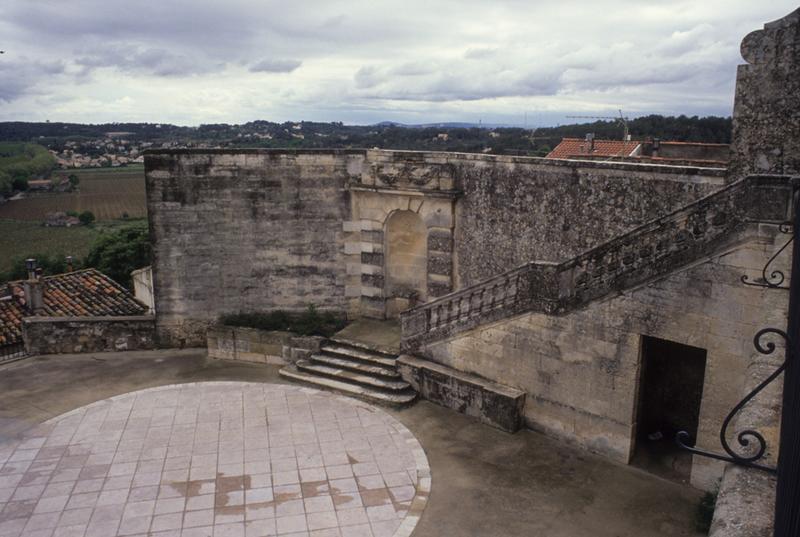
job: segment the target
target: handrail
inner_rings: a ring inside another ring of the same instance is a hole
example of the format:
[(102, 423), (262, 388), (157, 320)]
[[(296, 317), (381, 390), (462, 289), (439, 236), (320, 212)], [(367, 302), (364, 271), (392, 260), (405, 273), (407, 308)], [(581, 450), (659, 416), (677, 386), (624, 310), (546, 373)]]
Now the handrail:
[[(424, 344), (443, 339), (485, 323), (526, 312), (562, 313), (616, 291), (620, 291), (685, 265), (703, 256), (737, 230), (750, 221), (781, 223), (788, 219), (794, 190), (800, 179), (786, 176), (751, 176), (742, 179), (670, 213), (648, 222), (559, 264), (538, 262), (530, 262), (415, 307), (401, 313), (402, 338), (400, 347), (408, 353)], [(771, 203), (758, 203), (767, 199)]]

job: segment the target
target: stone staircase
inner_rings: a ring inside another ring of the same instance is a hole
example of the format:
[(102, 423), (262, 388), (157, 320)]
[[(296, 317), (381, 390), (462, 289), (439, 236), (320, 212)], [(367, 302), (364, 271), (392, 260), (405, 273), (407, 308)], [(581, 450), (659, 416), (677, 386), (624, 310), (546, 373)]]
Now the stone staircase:
[(562, 263), (531, 262), (402, 312), (400, 349), (405, 354), (413, 354), (426, 345), (444, 340), (482, 325), (529, 312), (561, 315), (591, 302), (654, 280), (703, 259), (730, 246), (727, 241), (749, 224), (781, 224), (791, 215), (793, 194), (800, 185), (799, 177), (766, 175), (746, 177), (658, 219), (653, 220)]
[(308, 360), (298, 360), (296, 364), (287, 366), (281, 369), (280, 373), (282, 377), (310, 384), (325, 389), (333, 390), (375, 403), (397, 406), (404, 406), (414, 401), (417, 394), (408, 383), (402, 380), (396, 366), (397, 355), (366, 346), (356, 342), (333, 338), (321, 347), (319, 352), (311, 355)]

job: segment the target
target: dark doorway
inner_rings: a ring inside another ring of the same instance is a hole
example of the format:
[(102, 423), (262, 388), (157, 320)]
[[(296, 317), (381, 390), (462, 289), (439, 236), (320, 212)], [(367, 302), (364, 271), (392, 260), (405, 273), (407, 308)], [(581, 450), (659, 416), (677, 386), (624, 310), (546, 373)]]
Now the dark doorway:
[(696, 438), (703, 389), (706, 358), (706, 350), (666, 340), (642, 336), (642, 368), (639, 387), (636, 442), (632, 463), (660, 476), (683, 482), (689, 482), (692, 455), (679, 449), (675, 442), (676, 433), (682, 429), (688, 432), (693, 443)]

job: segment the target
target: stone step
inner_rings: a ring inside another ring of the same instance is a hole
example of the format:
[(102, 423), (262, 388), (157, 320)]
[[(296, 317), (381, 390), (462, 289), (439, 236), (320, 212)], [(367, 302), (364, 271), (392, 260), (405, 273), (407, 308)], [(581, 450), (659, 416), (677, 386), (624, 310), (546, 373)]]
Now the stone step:
[(359, 373), (381, 377), (396, 378), (401, 377), (395, 368), (351, 359), (338, 355), (318, 354), (314, 354), (309, 358), (312, 362), (336, 368), (350, 370)]
[(352, 345), (334, 341), (333, 342), (322, 345), (321, 350), (325, 354), (338, 356), (343, 358), (361, 361), (370, 364), (375, 364), (391, 368), (395, 367), (396, 357), (383, 353), (374, 351), (364, 348), (358, 348)]
[(411, 389), (389, 392), (327, 377), (300, 370), (292, 364), (281, 369), (279, 373), (282, 377), (310, 384), (316, 387), (335, 391), (371, 402), (399, 406), (407, 405), (414, 401), (417, 393)]
[(358, 373), (350, 370), (324, 365), (305, 360), (299, 360), (296, 364), (297, 369), (310, 373), (328, 377), (360, 385), (387, 390), (398, 391), (408, 389), (411, 385), (401, 380), (391, 380), (367, 374)]

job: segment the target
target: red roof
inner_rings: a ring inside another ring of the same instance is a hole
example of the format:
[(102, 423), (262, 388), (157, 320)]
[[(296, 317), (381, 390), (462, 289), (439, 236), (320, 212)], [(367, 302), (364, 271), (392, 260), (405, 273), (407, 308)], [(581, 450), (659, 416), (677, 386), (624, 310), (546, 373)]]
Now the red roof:
[[(148, 307), (136, 300), (132, 294), (112, 279), (98, 271), (90, 268), (63, 274), (42, 277), (44, 310), (41, 315), (51, 317), (113, 316), (142, 315), (148, 311)], [(21, 325), (23, 317), (31, 316), (25, 309), (25, 296), (23, 282), (15, 281), (8, 284), (12, 296), (0, 299), (0, 345), (14, 344), (22, 341)]]
[(594, 140), (592, 151), (589, 151), (591, 143), (582, 138), (563, 138), (561, 142), (545, 157), (548, 158), (557, 158), (561, 159), (578, 158), (587, 156), (626, 157), (631, 155), (640, 145), (641, 141), (601, 140)]

